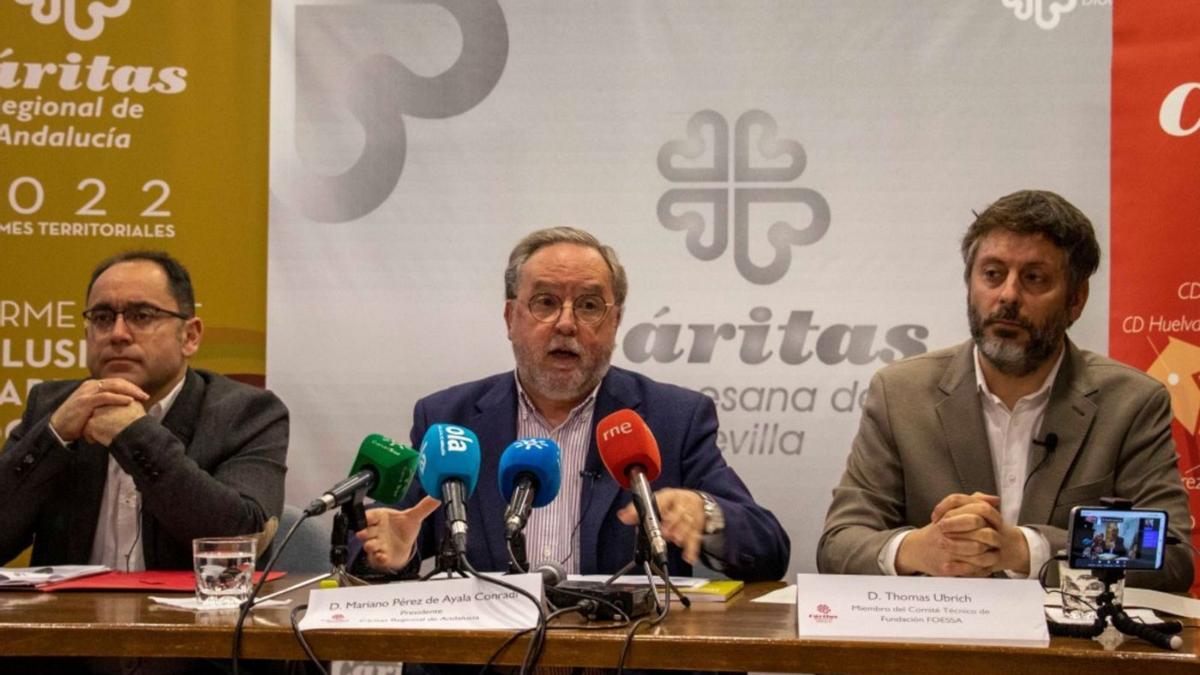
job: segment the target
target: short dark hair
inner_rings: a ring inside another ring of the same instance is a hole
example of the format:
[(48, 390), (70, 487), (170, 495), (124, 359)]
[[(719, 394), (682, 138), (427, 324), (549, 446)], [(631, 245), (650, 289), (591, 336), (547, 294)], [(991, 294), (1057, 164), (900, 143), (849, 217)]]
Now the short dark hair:
[(561, 243), (575, 244), (596, 250), (602, 257), (611, 273), (615, 305), (619, 307), (623, 305), (627, 296), (628, 288), (627, 277), (614, 249), (602, 243), (590, 232), (574, 227), (561, 226), (537, 230), (523, 237), (512, 250), (504, 275), (506, 300), (516, 299), (519, 273), (524, 264), (537, 250), (550, 245)]
[(168, 278), (168, 289), (178, 306), (180, 312), (190, 317), (194, 315), (195, 308), (194, 291), (189, 272), (180, 262), (164, 251), (150, 250), (136, 250), (119, 253), (108, 258), (99, 263), (92, 273), (85, 296), (85, 302), (99, 276), (114, 265), (125, 262), (148, 261), (159, 265)]
[(961, 250), (965, 265), (964, 278), (969, 283), (971, 272), (980, 241), (993, 231), (1000, 229), (1023, 235), (1041, 234), (1066, 253), (1069, 291), (1073, 297), (1084, 282), (1099, 268), (1100, 248), (1091, 222), (1081, 211), (1061, 196), (1053, 192), (1042, 190), (1021, 190), (998, 199), (977, 216), (962, 239)]

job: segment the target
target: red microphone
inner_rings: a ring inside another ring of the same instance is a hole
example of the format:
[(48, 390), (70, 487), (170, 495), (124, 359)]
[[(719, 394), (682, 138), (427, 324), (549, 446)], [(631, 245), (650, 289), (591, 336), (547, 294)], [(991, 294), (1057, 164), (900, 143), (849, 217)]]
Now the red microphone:
[(634, 504), (648, 540), (653, 561), (665, 572), (667, 565), (667, 546), (662, 534), (655, 501), (649, 483), (659, 476), (661, 469), (661, 457), (656, 440), (642, 418), (630, 409), (622, 409), (607, 416), (598, 423), (596, 429), (597, 446), (602, 460), (609, 472), (621, 487), (632, 492)]

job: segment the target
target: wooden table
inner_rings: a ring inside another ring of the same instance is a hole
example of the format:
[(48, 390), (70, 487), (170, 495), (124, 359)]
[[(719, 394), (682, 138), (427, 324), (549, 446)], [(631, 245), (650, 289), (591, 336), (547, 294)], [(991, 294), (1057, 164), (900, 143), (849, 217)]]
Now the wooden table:
[[(1133, 639), (1111, 653), (1092, 640), (1055, 638), (1048, 649), (800, 640), (796, 636), (795, 607), (748, 601), (782, 584), (755, 584), (728, 603), (695, 603), (686, 611), (673, 602), (671, 616), (661, 625), (640, 631), (627, 658), (627, 668), (801, 672), (917, 672), (980, 675), (986, 673), (1153, 673), (1200, 673), (1199, 621), (1187, 620), (1181, 652), (1167, 652)], [(101, 592), (0, 592), (0, 654), (7, 656), (147, 656), (224, 658), (230, 653), (234, 612), (196, 614), (156, 605), (139, 593)], [(509, 634), (483, 631), (389, 631), (314, 631), (305, 634), (320, 659), (345, 659), (390, 661), (484, 663)], [(599, 631), (568, 628), (550, 631), (540, 664), (550, 666), (613, 667), (618, 661), (625, 630)], [(247, 624), (242, 655), (254, 659), (304, 659), (303, 652), (291, 632), (288, 608), (259, 608)], [(514, 665), (523, 657), (526, 642), (523, 638), (505, 651), (498, 662)], [(306, 591), (296, 591), (292, 605), (305, 602)], [(272, 583), (281, 587), (292, 581), (292, 576)]]

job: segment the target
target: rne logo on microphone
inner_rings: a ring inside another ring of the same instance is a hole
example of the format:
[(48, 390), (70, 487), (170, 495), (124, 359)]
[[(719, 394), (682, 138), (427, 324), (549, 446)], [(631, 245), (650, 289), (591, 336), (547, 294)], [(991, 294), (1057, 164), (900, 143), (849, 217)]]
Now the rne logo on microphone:
[(633, 430), (633, 425), (629, 422), (624, 422), (603, 430), (600, 437), (602, 441), (607, 441), (621, 435), (631, 434)]
[[(79, 41), (89, 41), (98, 37), (103, 33), (107, 19), (115, 19), (128, 12), (133, 0), (114, 0), (110, 3), (99, 0), (73, 2), (64, 2), (60, 0), (15, 0), (16, 4), (29, 6), (32, 20), (44, 25), (51, 25), (61, 21), (69, 35)], [(80, 24), (78, 14), (86, 3), (85, 12), (90, 21), (86, 27)]]

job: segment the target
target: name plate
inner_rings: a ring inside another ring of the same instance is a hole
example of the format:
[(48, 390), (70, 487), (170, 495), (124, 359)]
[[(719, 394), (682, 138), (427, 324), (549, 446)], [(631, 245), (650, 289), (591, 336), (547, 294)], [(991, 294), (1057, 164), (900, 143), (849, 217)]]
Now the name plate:
[[(533, 628), (538, 624), (540, 608), (525, 596), (507, 588), (473, 577), (425, 581), (410, 581), (379, 585), (314, 590), (310, 592), (307, 612), (299, 624), (301, 631), (328, 628), (349, 629), (378, 629), (383, 628), (453, 630), (517, 630)], [(528, 592), (535, 598), (542, 600), (542, 580), (540, 574), (503, 575), (505, 582)]]
[(1043, 606), (1044, 593), (1036, 580), (953, 578), (799, 574), (797, 580), (797, 623), (799, 638), (874, 641), (890, 641), (1044, 647), (1050, 642)]

